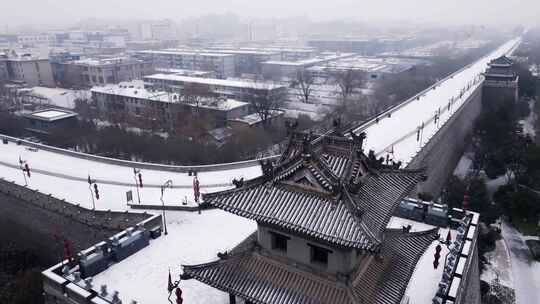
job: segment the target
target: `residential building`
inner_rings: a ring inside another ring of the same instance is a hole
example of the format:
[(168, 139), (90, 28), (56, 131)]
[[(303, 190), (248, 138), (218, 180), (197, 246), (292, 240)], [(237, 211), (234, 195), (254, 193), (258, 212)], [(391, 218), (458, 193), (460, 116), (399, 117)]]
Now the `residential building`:
[(9, 74), (8, 65), (8, 61), (6, 60), (2, 60), (0, 56), (0, 81), (4, 81), (9, 80)]
[(129, 36), (127, 30), (117, 29), (111, 29), (113, 30), (101, 31), (87, 31), (83, 30), (77, 31), (57, 32), (53, 33), (56, 41), (55, 46), (78, 51), (83, 54), (88, 55), (108, 55), (121, 53), (126, 50), (126, 41)]
[(352, 70), (359, 71), (366, 76), (366, 80), (376, 80), (395, 76), (412, 71), (416, 65), (422, 64), (421, 60), (377, 57), (356, 56), (326, 63), (326, 64), (314, 66), (306, 70), (314, 76), (319, 78), (328, 79), (337, 73), (341, 73)]
[(143, 40), (154, 40), (165, 41), (170, 40), (177, 40), (177, 33), (175, 24), (171, 20), (165, 19), (165, 20), (145, 22), (140, 25), (140, 35)]
[(143, 77), (146, 86), (152, 89), (173, 92), (182, 92), (187, 85), (197, 85), (204, 88), (209, 92), (222, 96), (248, 102), (252, 101), (254, 97), (259, 96), (285, 94), (286, 90), (285, 86), (278, 84), (266, 82), (259, 82), (243, 80), (230, 80), (207, 78), (193, 77), (170, 74), (155, 74)]
[(135, 53), (135, 56), (148, 62), (152, 62), (156, 68), (169, 68), (195, 70), (212, 71), (216, 74), (216, 77), (225, 79), (226, 78), (235, 76), (235, 59), (234, 55), (228, 54), (202, 52), (165, 50), (155, 51), (147, 50), (149, 51), (139, 51)]
[(163, 68), (156, 68), (155, 71), (157, 73), (164, 74), (168, 74), (184, 76), (196, 77), (207, 78), (215, 78), (215, 76), (214, 72), (210, 71), (206, 71), (190, 70), (183, 69)]
[(281, 60), (281, 55), (279, 52), (263, 50), (243, 49), (219, 49), (215, 48), (210, 50), (206, 50), (206, 52), (210, 52), (217, 53), (234, 55), (235, 67), (236, 75), (240, 76), (243, 74), (260, 74), (262, 71), (262, 63), (268, 61), (277, 60)]
[(18, 53), (14, 51), (4, 53), (0, 53), (0, 78), (7, 78), (7, 80), (23, 82), (29, 86), (50, 86), (54, 87), (55, 83), (50, 63), (48, 58), (43, 57), (29, 53)]
[(339, 53), (323, 52), (318, 56), (313, 58), (297, 61), (267, 61), (262, 64), (262, 73), (264, 78), (267, 79), (278, 80), (297, 77), (295, 75), (300, 71), (313, 66), (326, 64), (330, 62), (355, 56), (353, 53)]
[(26, 47), (37, 46), (50, 46), (55, 44), (56, 40), (55, 41), (55, 36), (50, 34), (45, 33), (41, 33), (39, 34), (25, 34), (17, 35), (17, 40), (18, 44), (19, 44)]
[(49, 61), (51, 65), (53, 76), (57, 85), (62, 85), (66, 77), (66, 69), (67, 65), (64, 64), (67, 62), (81, 60), (81, 53), (73, 52), (62, 50), (59, 51), (54, 51), (49, 54)]
[(270, 60), (287, 61), (298, 61), (307, 59), (312, 58), (316, 55), (316, 50), (313, 48), (304, 47), (306, 48), (282, 47), (273, 46), (267, 47), (239, 47), (223, 45), (215, 46), (207, 47), (206, 49), (214, 51), (225, 50), (248, 51), (258, 52), (279, 53), (279, 58)]
[(311, 47), (315, 48), (321, 51), (348, 52), (354, 52), (363, 55), (372, 56), (384, 52), (398, 51), (415, 45), (415, 38), (405, 35), (406, 36), (384, 37), (386, 36), (376, 37), (364, 37), (326, 38), (320, 38), (308, 40), (307, 44)]
[(154, 72), (152, 64), (144, 61), (125, 56), (115, 57), (100, 59), (89, 58), (61, 63), (60, 65), (63, 69), (63, 77), (57, 81), (64, 87), (85, 88), (109, 84), (116, 84), (123, 81), (129, 81), (139, 79)]
[(73, 110), (75, 109), (77, 100), (86, 100), (90, 99), (90, 95), (89, 91), (81, 90), (72, 90), (59, 88), (37, 87), (33, 87), (31, 88), (22, 88), (17, 90), (17, 96), (20, 100), (22, 104), (30, 104), (39, 106), (40, 108), (54, 106), (52, 107)]
[(185, 96), (181, 94), (155, 90), (147, 90), (141, 81), (136, 81), (114, 85), (110, 85), (99, 87), (95, 87), (91, 89), (92, 100), (96, 102), (98, 109), (105, 112), (117, 114), (121, 113), (133, 116), (143, 116), (153, 115), (158, 120), (168, 126), (175, 125), (184, 119), (186, 114), (194, 114), (213, 119), (215, 123), (215, 127), (221, 127), (227, 124), (228, 120), (242, 117), (250, 113), (250, 104), (232, 99), (206, 97), (192, 98), (194, 96)]

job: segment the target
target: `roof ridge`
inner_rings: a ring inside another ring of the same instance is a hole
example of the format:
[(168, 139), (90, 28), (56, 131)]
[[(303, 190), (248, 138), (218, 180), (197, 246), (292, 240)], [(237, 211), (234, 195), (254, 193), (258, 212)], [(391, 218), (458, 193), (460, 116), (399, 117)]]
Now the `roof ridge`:
[(377, 244), (377, 247), (380, 246), (381, 240), (377, 238), (375, 234), (366, 226), (364, 221), (362, 219), (362, 214), (359, 214), (360, 210), (355, 206), (354, 201), (351, 196), (348, 190), (343, 186), (342, 193), (344, 193), (346, 198), (348, 202), (345, 206), (353, 215), (359, 226), (362, 228), (363, 232)]

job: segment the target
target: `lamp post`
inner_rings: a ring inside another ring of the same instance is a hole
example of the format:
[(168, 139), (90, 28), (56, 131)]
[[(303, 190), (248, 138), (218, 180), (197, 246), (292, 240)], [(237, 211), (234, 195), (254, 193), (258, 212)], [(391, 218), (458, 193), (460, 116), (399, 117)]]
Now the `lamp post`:
[(162, 203), (162, 214), (163, 220), (164, 234), (166, 235), (168, 234), (167, 230), (165, 214), (165, 207), (163, 197), (165, 188), (172, 188), (172, 180), (167, 180), (161, 187), (161, 194), (160, 199)]
[(30, 176), (30, 170), (27, 161), (22, 159), (20, 155), (19, 158), (19, 166), (22, 172), (23, 178), (24, 178), (25, 186), (28, 186), (27, 175)]
[[(141, 171), (141, 169), (133, 168), (133, 170), (135, 182), (137, 193), (138, 203), (141, 204), (141, 203), (139, 190), (140, 182), (142, 186)], [(139, 181), (138, 179), (139, 177)]]
[[(96, 199), (99, 199), (99, 195), (98, 188), (96, 181), (89, 176), (91, 175), (88, 175), (88, 181), (90, 194), (92, 201), (93, 209), (95, 212), (95, 203), (94, 194), (96, 195)], [(93, 185), (94, 191), (92, 188)]]

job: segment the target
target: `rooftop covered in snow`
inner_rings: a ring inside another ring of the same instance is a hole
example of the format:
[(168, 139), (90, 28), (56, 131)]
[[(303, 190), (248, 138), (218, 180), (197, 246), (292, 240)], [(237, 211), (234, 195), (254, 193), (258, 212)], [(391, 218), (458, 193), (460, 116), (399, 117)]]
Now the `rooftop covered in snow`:
[(41, 110), (27, 114), (26, 117), (39, 120), (50, 122), (56, 121), (69, 118), (75, 117), (78, 115), (77, 113), (65, 110), (55, 109), (47, 109), (45, 110)]
[(283, 85), (272, 83), (262, 82), (258, 82), (246, 80), (230, 80), (226, 79), (204, 78), (184, 76), (180, 75), (168, 74), (155, 74), (153, 75), (149, 75), (144, 77), (145, 80), (156, 81), (169, 81), (183, 83), (193, 83), (209, 85), (218, 86), (228, 87), (243, 88), (250, 88), (264, 90), (270, 90), (284, 87)]
[(103, 86), (97, 86), (91, 89), (91, 93), (96, 93), (134, 98), (157, 102), (170, 103), (181, 103), (187, 106), (196, 106), (204, 108), (220, 110), (231, 110), (236, 108), (245, 107), (249, 105), (248, 103), (228, 98), (202, 98), (197, 105), (182, 102), (182, 94), (176, 93), (171, 93), (163, 91), (154, 91), (146, 89), (141, 81), (133, 81), (131, 82), (126, 82), (115, 85), (111, 84)]

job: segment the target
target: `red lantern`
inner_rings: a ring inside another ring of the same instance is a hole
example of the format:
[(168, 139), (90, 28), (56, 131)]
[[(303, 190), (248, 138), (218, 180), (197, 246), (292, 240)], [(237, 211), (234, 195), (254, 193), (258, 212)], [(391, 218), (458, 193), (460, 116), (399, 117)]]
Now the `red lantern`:
[(24, 172), (25, 170), (28, 177), (32, 176), (31, 175), (30, 170), (28, 163), (25, 163), (24, 168)]
[(72, 261), (72, 257), (71, 253), (70, 244), (68, 240), (64, 240), (64, 250), (65, 258), (70, 262)]
[(200, 193), (199, 182), (196, 176), (195, 176), (193, 181), (194, 197), (196, 203), (200, 202), (199, 201)]
[(468, 192), (465, 192), (463, 200), (463, 208), (464, 210), (468, 210), (469, 208), (469, 198), (470, 198), (468, 194)]
[(99, 199), (99, 192), (97, 184), (94, 184), (94, 190), (96, 199), (100, 200)]
[(437, 269), (439, 264), (440, 254), (442, 247), (438, 244), (435, 249), (434, 259), (433, 263), (434, 269)]
[(182, 304), (183, 302), (182, 294), (182, 290), (180, 288), (176, 288), (175, 292), (176, 298), (176, 304)]

